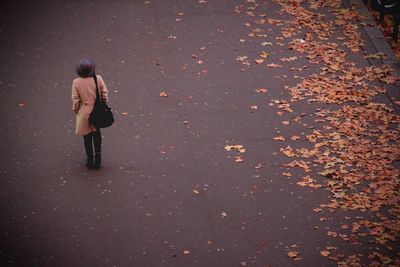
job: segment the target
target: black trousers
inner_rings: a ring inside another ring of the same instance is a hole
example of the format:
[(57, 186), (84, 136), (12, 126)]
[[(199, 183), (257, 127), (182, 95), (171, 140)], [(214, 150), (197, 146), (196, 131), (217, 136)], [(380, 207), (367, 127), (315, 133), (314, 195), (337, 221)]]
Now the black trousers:
[(85, 149), (86, 150), (86, 154), (89, 161), (93, 161), (93, 148), (94, 146), (95, 156), (99, 158), (101, 155), (101, 146), (102, 142), (101, 133), (99, 129), (97, 131), (89, 133), (89, 134), (83, 136)]

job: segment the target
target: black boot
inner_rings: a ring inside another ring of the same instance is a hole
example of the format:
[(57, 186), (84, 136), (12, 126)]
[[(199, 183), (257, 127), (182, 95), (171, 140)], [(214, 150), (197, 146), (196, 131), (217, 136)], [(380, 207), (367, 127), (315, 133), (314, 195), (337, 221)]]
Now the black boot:
[(89, 157), (88, 157), (86, 161), (86, 167), (89, 169), (94, 169), (95, 167), (94, 163), (93, 162), (93, 156)]
[(101, 153), (96, 153), (95, 156), (94, 169), (100, 169), (101, 165)]
[(101, 145), (102, 143), (100, 130), (95, 131), (97, 132), (93, 132), (93, 141), (94, 145), (95, 157), (94, 168), (96, 169), (100, 169), (101, 163)]
[(92, 138), (92, 134), (88, 134), (83, 137), (84, 138), (84, 142), (87, 159), (86, 162), (86, 166), (88, 169), (92, 169), (94, 168), (93, 157), (93, 151)]

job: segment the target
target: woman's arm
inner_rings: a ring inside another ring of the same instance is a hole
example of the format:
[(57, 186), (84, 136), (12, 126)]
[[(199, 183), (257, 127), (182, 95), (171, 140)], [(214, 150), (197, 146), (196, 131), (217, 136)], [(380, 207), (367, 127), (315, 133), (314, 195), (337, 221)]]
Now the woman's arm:
[(71, 96), (72, 102), (72, 110), (76, 113), (78, 112), (80, 104), (80, 97), (77, 89), (75, 84), (75, 80), (74, 79), (72, 86), (72, 98)]

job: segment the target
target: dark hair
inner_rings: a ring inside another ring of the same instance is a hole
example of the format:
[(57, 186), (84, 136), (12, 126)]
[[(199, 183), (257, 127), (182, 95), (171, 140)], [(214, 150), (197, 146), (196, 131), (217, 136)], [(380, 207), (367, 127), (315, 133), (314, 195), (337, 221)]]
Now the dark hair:
[(80, 77), (84, 78), (93, 76), (95, 73), (95, 64), (93, 60), (86, 58), (82, 58), (84, 59), (81, 59), (76, 68), (76, 72)]

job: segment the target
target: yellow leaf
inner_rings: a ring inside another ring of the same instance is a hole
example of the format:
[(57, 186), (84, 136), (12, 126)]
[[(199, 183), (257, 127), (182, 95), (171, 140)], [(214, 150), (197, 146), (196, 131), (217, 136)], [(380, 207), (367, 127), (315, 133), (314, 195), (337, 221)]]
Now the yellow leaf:
[(262, 51), (262, 54), (261, 52), (260, 57), (265, 58), (267, 58), (270, 54), (264, 51)]

